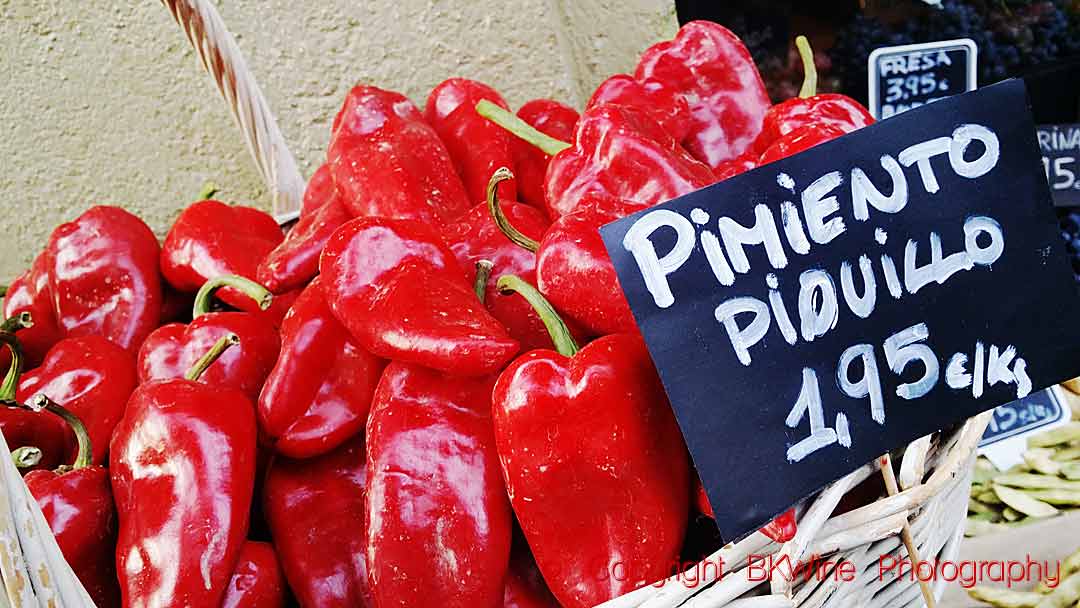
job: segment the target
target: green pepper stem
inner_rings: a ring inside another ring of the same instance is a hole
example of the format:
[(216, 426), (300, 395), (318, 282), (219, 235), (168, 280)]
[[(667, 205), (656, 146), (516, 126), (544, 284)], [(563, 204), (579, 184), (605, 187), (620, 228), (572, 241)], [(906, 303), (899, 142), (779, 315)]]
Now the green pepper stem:
[(260, 309), (265, 310), (270, 306), (273, 296), (265, 287), (247, 278), (237, 275), (222, 275), (206, 282), (200, 289), (195, 298), (193, 309), (193, 318), (196, 318), (210, 311), (210, 307), (212, 295), (220, 288), (227, 287), (237, 289), (258, 303)]
[(817, 91), (817, 72), (812, 49), (808, 40), (803, 34), (796, 37), (795, 43), (802, 61), (804, 72), (804, 80), (798, 96), (804, 99), (814, 96)]
[(507, 167), (500, 167), (492, 175), (487, 185), (486, 192), (486, 200), (488, 209), (498, 229), (513, 243), (531, 252), (536, 252), (539, 247), (539, 243), (516, 229), (510, 222), (501, 208), (497, 193), (499, 183), (515, 178), (513, 174)]
[(207, 182), (200, 191), (198, 195), (198, 199), (199, 201), (211, 199), (219, 190), (218, 186), (212, 182)]
[(486, 287), (490, 277), (493, 267), (493, 263), (489, 260), (478, 260), (475, 265), (476, 271), (476, 276), (474, 282), (474, 290), (481, 303), (484, 303), (486, 298)]
[(512, 275), (503, 275), (498, 279), (497, 287), (502, 294), (516, 293), (524, 297), (536, 312), (545, 326), (558, 353), (568, 357), (572, 356), (578, 352), (579, 347), (569, 329), (554, 308), (537, 289), (519, 277)]
[(231, 333), (217, 340), (213, 346), (201, 357), (195, 362), (185, 375), (185, 379), (193, 381), (197, 381), (210, 365), (212, 365), (223, 353), (231, 347), (240, 344), (239, 338), (235, 333)]
[(23, 446), (11, 451), (11, 455), (15, 465), (18, 468), (30, 468), (38, 465), (42, 458), (42, 453), (39, 448), (32, 446)]
[(0, 324), (0, 332), (9, 333), (13, 333), (20, 330), (33, 327), (33, 319), (30, 311), (23, 311), (15, 316), (3, 320)]
[(6, 297), (9, 286), (7, 285), (0, 285), (0, 298)]
[(91, 440), (86, 428), (80, 418), (68, 409), (54, 402), (45, 395), (39, 393), (33, 397), (30, 406), (32, 410), (49, 412), (62, 418), (72, 429), (76, 437), (78, 449), (77, 456), (70, 469), (79, 469), (91, 465), (93, 456)]
[(480, 100), (476, 106), (476, 110), (479, 115), (508, 131), (519, 138), (543, 151), (546, 155), (553, 156), (572, 145), (554, 138), (538, 130), (517, 116), (505, 109), (487, 100)]
[(16, 397), (16, 391), (23, 368), (23, 355), (21, 346), (14, 334), (10, 333), (0, 333), (0, 343), (8, 348), (11, 353), (11, 361), (7, 372), (0, 386), (0, 402), (7, 403), (14, 402)]

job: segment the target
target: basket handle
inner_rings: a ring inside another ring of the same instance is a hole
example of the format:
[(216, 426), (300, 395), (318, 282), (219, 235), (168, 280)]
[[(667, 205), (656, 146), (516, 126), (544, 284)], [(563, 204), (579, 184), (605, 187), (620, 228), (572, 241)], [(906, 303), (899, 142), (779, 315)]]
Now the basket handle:
[(287, 145), (265, 98), (247, 65), (234, 38), (227, 29), (219, 13), (208, 0), (162, 0), (184, 32), (200, 58), (203, 66), (215, 81), (245, 139), (249, 151), (272, 196), (272, 213), (281, 224), (298, 216), (306, 184)]

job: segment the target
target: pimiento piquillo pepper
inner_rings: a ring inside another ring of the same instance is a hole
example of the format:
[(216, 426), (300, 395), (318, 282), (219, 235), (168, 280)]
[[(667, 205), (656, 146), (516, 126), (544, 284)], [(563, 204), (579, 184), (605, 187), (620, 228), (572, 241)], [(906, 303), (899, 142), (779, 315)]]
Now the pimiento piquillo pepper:
[(647, 113), (677, 141), (681, 142), (691, 130), (690, 109), (685, 97), (680, 93), (671, 89), (663, 83), (654, 79), (642, 82), (627, 74), (616, 74), (600, 84), (586, 104), (586, 109), (606, 103), (610, 103), (635, 107)]
[(236, 275), (223, 275), (207, 281), (197, 294), (192, 314), (193, 320), (190, 324), (171, 323), (158, 328), (146, 339), (138, 354), (138, 375), (141, 383), (151, 380), (180, 378), (222, 337), (233, 334), (239, 338), (239, 345), (222, 354), (217, 362), (200, 375), (198, 381), (216, 387), (233, 389), (243, 392), (251, 401), (255, 400), (278, 355), (280, 340), (275, 327), (267, 320), (253, 313), (235, 311), (225, 312), (209, 312), (212, 297), (227, 288), (240, 293), (258, 308), (269, 307), (272, 296), (266, 289), (254, 282)]
[(314, 172), (308, 182), (302, 199), (300, 216), (307, 215), (326, 204), (333, 198), (341, 198), (334, 181), (331, 166), (327, 163), (323, 163)]
[(656, 44), (644, 51), (635, 70), (635, 78), (642, 82), (656, 81), (683, 95), (689, 104), (691, 117), (689, 133), (682, 141), (683, 146), (696, 158), (717, 170), (724, 161), (736, 158), (750, 148), (761, 130), (765, 113), (771, 104), (763, 82), (748, 50), (739, 38), (721, 25), (704, 21), (693, 21), (682, 26), (674, 39)]
[(512, 543), (511, 554), (504, 591), (502, 608), (560, 608), (559, 604), (550, 591), (535, 563), (526, 542), (519, 532), (515, 530)]
[[(208, 281), (224, 275), (237, 275), (250, 279), (255, 278), (260, 262), (285, 239), (281, 229), (271, 215), (258, 209), (242, 206), (231, 206), (211, 198), (213, 189), (202, 192), (204, 199), (194, 203), (183, 210), (166, 235), (161, 249), (161, 271), (171, 286), (183, 292), (195, 293)], [(259, 311), (259, 304), (236, 289), (224, 288), (217, 296), (232, 307), (247, 311)]]
[(385, 362), (353, 343), (348, 332), (335, 317), (325, 300), (319, 276), (301, 293), (281, 326), (281, 352), (261, 391), (258, 402), (258, 418), (263, 437), (280, 453), (293, 458), (309, 458), (332, 450), (364, 428), (372, 397)]
[(367, 427), (368, 533), (368, 565), (372, 594), (378, 607), (501, 608), (511, 540), (512, 517), (499, 468), (491, 422), (491, 391), (494, 378), (457, 378), (411, 364), (392, 362), (385, 370), (376, 392)]
[(129, 401), (124, 418), (114, 434), (110, 449), (110, 471), (119, 524), (117, 569), (125, 606), (219, 606), (235, 568), (247, 533), (255, 470), (256, 430), (254, 406), (241, 391), (198, 383), (197, 378), (230, 346), (238, 341), (234, 334), (221, 339), (182, 379), (153, 380), (138, 386)]
[[(512, 136), (504, 130), (488, 121), (476, 112), (476, 105), (482, 98), (507, 110), (506, 101), (491, 87), (480, 82), (463, 78), (450, 78), (437, 85), (428, 96), (423, 116), (435, 130), (445, 145), (456, 169), (464, 184), (470, 203), (483, 200), (490, 175), (499, 167), (510, 166), (513, 161)], [(513, 179), (500, 184), (499, 195), (504, 198), (517, 199), (517, 187)]]
[(105, 468), (91, 463), (93, 441), (77, 416), (40, 393), (31, 401), (33, 409), (44, 409), (43, 415), (57, 416), (70, 426), (77, 441), (79, 451), (72, 465), (55, 470), (39, 470), (28, 473), (24, 479), (28, 488), (38, 503), (65, 559), (99, 608), (120, 607), (121, 595), (116, 573), (117, 524), (109, 473)]
[(365, 498), (367, 492), (364, 437), (358, 434), (331, 452), (314, 458), (299, 460), (277, 457), (269, 468), (263, 491), (263, 507), (288, 584), (302, 608), (370, 608), (374, 606), (368, 583)]
[(373, 216), (413, 220), (434, 226), (455, 219), (472, 206), (446, 148), (433, 128), (425, 122), (420, 112), (410, 100), (400, 94), (365, 85), (359, 85), (351, 89), (334, 121), (327, 157), (336, 185), (353, 216)]
[(496, 443), (512, 506), (541, 572), (559, 603), (569, 608), (587, 608), (668, 576), (670, 564), (678, 558), (687, 523), (689, 491), (689, 464), (683, 440), (643, 341), (636, 335), (612, 333), (579, 349), (557, 314), (537, 291), (515, 277), (503, 276), (498, 284), (506, 291), (519, 293), (533, 303), (550, 329), (558, 351), (534, 350), (516, 359), (499, 376), (492, 395)]
[(57, 324), (56, 316), (53, 310), (52, 293), (49, 287), (49, 268), (51, 264), (46, 251), (37, 256), (30, 267), (9, 284), (4, 301), (3, 318), (13, 318), (24, 312), (31, 313), (33, 325), (22, 330), (19, 337), (26, 366), (31, 367), (38, 365), (44, 358), (49, 348), (63, 337), (63, 332)]
[[(100, 336), (84, 336), (61, 340), (51, 348), (40, 366), (22, 375), (16, 395), (18, 401), (28, 403), (37, 395), (41, 394), (58, 403), (79, 418), (90, 438), (93, 449), (90, 460), (94, 464), (102, 464), (114, 429), (123, 416), (127, 401), (137, 384), (134, 357), (126, 350)], [(60, 455), (61, 462), (70, 463), (76, 461), (78, 444), (68, 428), (67, 450)]]
[(256, 279), (273, 293), (278, 294), (304, 287), (318, 272), (319, 256), (330, 236), (336, 229), (350, 219), (351, 215), (341, 199), (334, 191), (332, 196), (320, 206), (303, 209), (299, 219), (280, 244), (261, 261), (256, 272)]
[(248, 540), (242, 546), (235, 570), (227, 586), (221, 608), (280, 608), (285, 605), (286, 597), (285, 584), (279, 563), (273, 547), (270, 543)]
[(94, 206), (71, 222), (60, 225), (51, 235), (45, 254), (48, 262), (49, 290), (53, 300), (53, 310), (58, 328), (68, 337), (99, 335), (132, 352), (136, 351), (143, 340), (158, 325), (162, 303), (162, 289), (158, 267), (159, 247), (157, 239), (147, 225), (134, 215), (120, 208), (111, 206)]
[(380, 357), (414, 363), (455, 374), (477, 376), (496, 372), (518, 352), (519, 345), (479, 301), (453, 254), (434, 231), (417, 222), (372, 217), (352, 219), (333, 234), (322, 255), (320, 266), (324, 296), (338, 320), (346, 327), (358, 345)]
[[(517, 179), (518, 201), (546, 211), (544, 191), (544, 180), (551, 156), (535, 146), (517, 137), (511, 137), (514, 156), (514, 172)], [(571, 107), (556, 101), (547, 99), (537, 99), (527, 102), (518, 109), (516, 115), (524, 122), (545, 135), (560, 141), (570, 141), (580, 114)]]

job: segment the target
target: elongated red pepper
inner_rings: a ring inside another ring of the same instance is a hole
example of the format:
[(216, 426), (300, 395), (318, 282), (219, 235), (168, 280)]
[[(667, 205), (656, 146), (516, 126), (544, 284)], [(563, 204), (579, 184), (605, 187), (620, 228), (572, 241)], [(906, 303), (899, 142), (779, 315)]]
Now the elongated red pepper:
[(331, 168), (328, 163), (323, 163), (316, 170), (308, 181), (302, 201), (300, 216), (305, 216), (324, 206), (334, 198), (340, 198), (340, 194), (337, 189)]
[[(517, 179), (518, 201), (546, 211), (544, 191), (544, 180), (551, 156), (535, 146), (516, 137), (511, 137), (514, 156), (514, 172)], [(572, 140), (579, 113), (571, 107), (556, 101), (547, 99), (536, 99), (523, 104), (516, 113), (521, 120), (541, 132), (557, 140), (566, 141)]]
[(50, 237), (46, 257), (49, 262), (49, 284), (56, 321), (62, 332), (69, 337), (92, 335), (102, 336), (133, 352), (157, 325), (160, 317), (162, 301), (162, 289), (158, 267), (159, 247), (156, 237), (142, 220), (121, 208), (109, 206), (94, 206), (74, 220), (56, 228)]
[(309, 458), (332, 450), (357, 433), (363, 431), (373, 394), (385, 362), (353, 343), (348, 332), (334, 316), (323, 296), (322, 278), (318, 277), (302, 292), (281, 327), (282, 348), (277, 362), (267, 378), (258, 400), (258, 416), (261, 431), (279, 453), (295, 458)]
[[(513, 238), (527, 245), (542, 237), (548, 226), (548, 221), (541, 210), (522, 204), (508, 201), (498, 201), (495, 196), (496, 184), (509, 179), (512, 173), (504, 167), (496, 171), (489, 185), (486, 204), (479, 205), (459, 221), (447, 226), (444, 237), (463, 269), (475, 268), (477, 263), (486, 260), (491, 263), (495, 273), (508, 273), (520, 276), (532, 282), (535, 276), (536, 255), (515, 243)], [(543, 324), (529, 305), (519, 299), (498, 297), (496, 285), (497, 277), (488, 275), (484, 283), (484, 304), (491, 314), (505, 326), (512, 337), (520, 342), (523, 349), (550, 347), (551, 343)], [(514, 236), (509, 237), (500, 230), (499, 223), (503, 223)], [(477, 274), (474, 270), (471, 277), (475, 287)]]
[(253, 401), (257, 399), (263, 384), (277, 357), (280, 346), (280, 339), (273, 325), (254, 314), (243, 312), (208, 312), (212, 295), (227, 288), (241, 292), (257, 306), (269, 306), (271, 295), (263, 287), (249, 280), (233, 275), (226, 275), (207, 282), (197, 295), (193, 311), (193, 321), (188, 324), (173, 323), (158, 328), (145, 341), (138, 354), (138, 376), (140, 382), (180, 378), (220, 339), (232, 333), (239, 337), (240, 344), (222, 355), (218, 361), (201, 375), (198, 381), (217, 388), (233, 389), (241, 392)]
[[(445, 144), (456, 169), (464, 184), (470, 202), (483, 201), (490, 176), (497, 168), (509, 166), (513, 163), (512, 136), (504, 130), (476, 113), (476, 105), (482, 98), (507, 110), (507, 103), (493, 88), (480, 82), (463, 78), (450, 78), (437, 85), (428, 96), (423, 116), (435, 130)], [(499, 195), (504, 198), (517, 199), (517, 187), (513, 179), (500, 184)]]
[[(67, 453), (67, 430), (61, 419), (46, 413), (13, 407), (0, 406), (0, 427), (6, 440), (13, 450), (26, 446), (36, 448), (40, 457), (37, 463), (21, 468), (25, 470), (46, 469), (55, 467), (62, 463)], [(33, 322), (31, 313), (26, 311), (4, 321), (0, 330), (0, 346), (7, 355), (8, 370), (0, 384), (0, 404), (16, 404), (17, 389), (23, 367), (22, 349), (14, 335), (15, 331), (25, 331)]]
[(336, 184), (345, 204), (354, 216), (373, 216), (413, 220), (434, 226), (455, 219), (472, 206), (445, 146), (433, 128), (427, 124), (413, 103), (401, 94), (359, 84), (351, 90), (334, 122), (327, 158)]
[(642, 82), (657, 81), (685, 97), (690, 106), (691, 124), (689, 134), (681, 142), (693, 156), (715, 169), (723, 162), (737, 157), (749, 148), (761, 130), (764, 116), (771, 104), (763, 82), (749, 52), (739, 38), (721, 25), (704, 21), (693, 21), (682, 26), (674, 39), (653, 45), (643, 53), (635, 71), (635, 77)]
[(265, 542), (247, 541), (242, 545), (236, 568), (228, 584), (221, 608), (280, 608), (285, 605), (286, 593), (284, 580), (273, 545)]
[[(123, 416), (127, 401), (137, 384), (134, 358), (129, 352), (100, 336), (84, 336), (65, 339), (55, 344), (39, 367), (22, 375), (16, 395), (18, 401), (28, 403), (37, 395), (41, 394), (64, 407), (79, 418), (85, 426), (93, 447), (91, 458), (92, 464), (102, 464), (114, 429)], [(68, 431), (67, 450), (61, 454), (61, 462), (68, 463), (74, 462), (77, 456), (77, 443), (74, 436)]]
[(320, 263), (324, 294), (335, 316), (347, 328), (358, 345), (380, 357), (410, 362), (461, 375), (485, 375), (500, 369), (519, 350), (519, 345), (481, 304), (452, 253), (437, 234), (417, 222), (377, 218), (355, 218), (336, 231), (325, 248)]
[(321, 206), (302, 213), (295, 226), (289, 231), (284, 240), (261, 261), (256, 272), (256, 279), (273, 293), (278, 294), (304, 287), (318, 272), (318, 262), (323, 248), (333, 232), (352, 217), (340, 198), (334, 195)]
[[(182, 292), (196, 292), (208, 281), (223, 275), (237, 275), (250, 279), (256, 277), (258, 265), (285, 237), (273, 216), (252, 207), (231, 206), (216, 200), (207, 199), (194, 203), (182, 211), (165, 237), (161, 253), (161, 271), (170, 285)], [(225, 288), (217, 295), (231, 306), (247, 311), (258, 311), (258, 305), (235, 288)]]
[[(3, 318), (13, 318), (23, 312), (29, 312), (33, 319), (33, 325), (20, 331), (19, 340), (22, 347), (26, 366), (33, 367), (41, 363), (50, 347), (63, 337), (63, 332), (57, 324), (49, 282), (48, 270), (51, 265), (47, 251), (37, 256), (29, 269), (10, 283), (4, 301)], [(0, 361), (6, 365), (7, 359)]]
[(318, 457), (303, 460), (275, 459), (268, 473), (264, 488), (263, 507), (287, 581), (301, 608), (370, 608), (374, 606), (369, 589), (366, 549), (366, 524), (365, 497), (367, 493), (364, 438), (358, 435), (333, 451)]
[(123, 421), (117, 428), (110, 446), (110, 471), (119, 520), (117, 567), (125, 606), (219, 606), (234, 570), (247, 533), (255, 470), (256, 428), (253, 404), (239, 391), (200, 383), (195, 380), (236, 338), (223, 338), (181, 379), (153, 380), (139, 386), (130, 399)]
[(372, 594), (378, 607), (501, 608), (510, 547), (512, 518), (500, 472), (492, 431), (491, 412), (492, 378), (468, 379), (451, 377), (413, 365), (394, 362), (387, 367), (377, 389), (367, 429), (368, 513), (368, 563)]
[(677, 141), (681, 142), (689, 133), (692, 127), (690, 109), (685, 97), (658, 80), (649, 80), (642, 82), (627, 74), (616, 74), (600, 84), (586, 104), (586, 109), (606, 103), (611, 103), (635, 107), (647, 113)]
[(51, 416), (57, 414), (70, 423), (81, 450), (72, 467), (54, 471), (38, 470), (27, 474), (24, 479), (28, 488), (38, 503), (65, 559), (99, 608), (120, 607), (121, 594), (116, 574), (117, 523), (108, 469), (91, 464), (91, 440), (78, 418), (47, 398), (39, 397), (35, 405), (50, 410), (42, 413)]
[(687, 523), (690, 474), (685, 445), (643, 341), (637, 335), (613, 334), (595, 340), (580, 350), (554, 311), (540, 294), (515, 277), (503, 276), (499, 286), (526, 296), (541, 311), (559, 351), (535, 350), (521, 356), (500, 374), (492, 396), (497, 447), (512, 505), (545, 580), (560, 603), (569, 608), (587, 608), (668, 576), (670, 564), (678, 558)]

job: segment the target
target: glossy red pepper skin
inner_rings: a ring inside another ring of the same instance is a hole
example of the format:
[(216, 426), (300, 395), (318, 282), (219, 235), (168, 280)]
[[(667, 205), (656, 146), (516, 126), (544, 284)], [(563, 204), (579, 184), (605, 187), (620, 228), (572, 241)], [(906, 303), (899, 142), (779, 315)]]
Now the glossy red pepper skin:
[[(587, 195), (576, 210), (557, 219), (541, 240), (536, 259), (536, 284), (541, 293), (561, 312), (585, 329), (590, 335), (604, 335), (612, 333), (637, 333), (637, 326), (618, 282), (617, 276), (598, 231), (601, 226), (641, 209), (639, 203), (598, 195)], [(521, 297), (504, 297), (503, 299), (525, 303)]]
[(138, 353), (138, 377), (140, 383), (156, 380), (182, 378), (192, 365), (210, 349), (217, 340), (231, 333), (239, 337), (240, 343), (227, 351), (201, 375), (199, 382), (218, 388), (238, 390), (254, 403), (257, 398), (264, 382), (274, 365), (280, 348), (280, 338), (274, 326), (252, 313), (240, 312), (204, 313), (188, 324), (172, 323), (158, 328), (146, 339)]
[(261, 432), (277, 452), (293, 458), (309, 458), (335, 449), (350, 437), (363, 431), (373, 394), (385, 362), (353, 343), (347, 331), (334, 316), (324, 298), (321, 278), (317, 277), (301, 294), (286, 317), (281, 329), (282, 348), (277, 361), (263, 386), (258, 402), (258, 415)]
[(792, 132), (809, 125), (830, 125), (838, 128), (845, 133), (853, 131), (873, 123), (874, 119), (865, 107), (850, 97), (841, 94), (823, 93), (804, 98), (792, 98), (771, 107), (764, 117), (762, 130), (755, 143), (755, 147), (761, 154), (773, 143)]
[[(477, 262), (485, 259), (493, 263), (493, 268), (485, 290), (484, 305), (499, 322), (503, 324), (514, 339), (520, 342), (524, 350), (551, 346), (551, 340), (542, 322), (527, 302), (520, 298), (505, 298), (500, 296), (496, 287), (497, 278), (504, 274), (514, 274), (530, 282), (535, 282), (536, 255), (513, 243), (498, 229), (485, 203), (481, 204), (457, 222), (447, 226), (443, 236), (459, 263), (465, 270), (471, 284), (475, 279)], [(535, 240), (542, 238), (549, 224), (543, 212), (531, 206), (504, 200), (499, 205), (512, 225), (526, 236)]]
[(635, 71), (635, 77), (640, 81), (655, 80), (682, 94), (688, 102), (692, 119), (689, 134), (681, 142), (693, 156), (715, 169), (724, 161), (737, 157), (751, 146), (761, 130), (765, 114), (771, 103), (760, 75), (747, 48), (737, 36), (722, 26), (712, 22), (694, 21), (682, 26), (674, 39), (653, 45), (643, 53)]
[(559, 604), (551, 593), (538, 569), (525, 541), (515, 534), (511, 551), (510, 561), (505, 583), (502, 608), (560, 608)]
[(773, 142), (762, 155), (759, 160), (759, 166), (794, 155), (817, 145), (844, 135), (846, 131), (832, 124), (810, 124), (793, 131)]
[(383, 358), (410, 362), (461, 375), (485, 375), (498, 370), (518, 352), (519, 345), (481, 304), (454, 256), (435, 232), (416, 222), (378, 218), (355, 218), (334, 233), (323, 252), (320, 264), (324, 294), (336, 317), (349, 331), (359, 346)]
[(235, 570), (228, 584), (221, 608), (281, 608), (285, 605), (286, 597), (285, 583), (277, 557), (273, 547), (269, 542), (246, 541), (242, 546)]
[(159, 245), (156, 237), (142, 220), (121, 208), (110, 206), (94, 206), (74, 220), (56, 228), (50, 237), (46, 255), (49, 262), (49, 287), (58, 326), (67, 337), (101, 335), (133, 353), (158, 324), (162, 306), (162, 287), (158, 269)]
[(339, 198), (340, 194), (337, 189), (329, 163), (322, 163), (312, 175), (307, 184), (303, 198), (300, 215), (305, 216), (324, 206), (333, 198)]
[(169, 606), (218, 606), (223, 598), (247, 534), (255, 471), (256, 427), (253, 404), (240, 392), (182, 379), (150, 381), (139, 386), (130, 399), (125, 416), (113, 437), (110, 450), (110, 470), (119, 523), (117, 567), (125, 607)]
[(755, 168), (758, 164), (758, 155), (751, 152), (747, 152), (740, 156), (730, 160), (722, 162), (714, 171), (715, 177), (718, 182), (740, 174)]
[[(435, 130), (445, 144), (455, 167), (464, 184), (470, 202), (484, 201), (487, 184), (492, 174), (501, 167), (513, 166), (512, 135), (505, 130), (476, 113), (476, 106), (479, 101), (486, 100), (508, 110), (506, 102), (497, 91), (484, 83), (463, 78), (450, 78), (437, 85), (428, 96), (424, 111), (424, 118)], [(507, 199), (517, 199), (517, 188), (514, 180), (507, 180), (499, 185), (499, 197)]]
[(393, 362), (386, 368), (377, 390), (367, 428), (368, 511), (368, 566), (373, 597), (378, 608), (501, 608), (510, 549), (512, 517), (499, 469), (491, 421), (491, 399), (492, 377), (475, 379), (455, 378), (413, 365)]
[(685, 97), (657, 80), (638, 81), (633, 76), (626, 74), (616, 74), (600, 84), (586, 104), (586, 109), (605, 103), (611, 103), (635, 107), (647, 113), (677, 141), (681, 142), (691, 131), (691, 120), (690, 109)]
[(303, 288), (318, 272), (319, 258), (323, 248), (333, 232), (352, 217), (339, 197), (333, 196), (323, 205), (302, 214), (296, 224), (285, 237), (285, 239), (260, 262), (256, 272), (256, 280), (273, 293), (277, 294)]
[(318, 457), (303, 460), (275, 459), (266, 478), (263, 497), (264, 510), (287, 581), (301, 608), (370, 608), (374, 606), (368, 582), (365, 527), (365, 497), (367, 492), (364, 439), (362, 435), (357, 435), (333, 451)]
[[(3, 318), (17, 317), (21, 312), (30, 312), (32, 316), (33, 326), (20, 330), (18, 338), (23, 350), (24, 361), (27, 368), (36, 366), (43, 360), (48, 350), (63, 337), (63, 332), (57, 324), (49, 282), (48, 270), (51, 265), (47, 251), (36, 257), (30, 268), (11, 282), (4, 299)], [(5, 368), (11, 359), (8, 350), (4, 349), (0, 355), (0, 362)]]
[(400, 94), (360, 84), (352, 89), (335, 119), (327, 157), (336, 185), (353, 216), (373, 216), (412, 220), (433, 226), (453, 220), (470, 208), (475, 201), (470, 200), (443, 143), (412, 102)]
[[(500, 459), (514, 510), (546, 582), (561, 604), (569, 608), (587, 608), (668, 576), (671, 563), (678, 558), (687, 523), (689, 488), (689, 469), (682, 437), (644, 344), (637, 335), (615, 334), (597, 339), (571, 357), (540, 349), (519, 357), (499, 377), (493, 392), (495, 431)], [(612, 564), (619, 564), (620, 571), (613, 577)]]
[[(285, 237), (273, 216), (255, 208), (240, 206), (231, 206), (216, 200), (204, 200), (192, 204), (181, 213), (165, 237), (161, 252), (161, 271), (170, 285), (181, 292), (195, 292), (209, 280), (225, 275), (237, 275), (254, 280), (259, 264)], [(232, 307), (247, 311), (257, 310), (257, 304), (234, 288), (223, 288), (217, 295)]]
[(88, 466), (60, 474), (50, 471), (34, 471), (26, 475), (24, 479), (31, 494), (35, 497), (64, 557), (99, 608), (119, 607), (121, 596), (116, 574), (115, 552), (117, 540), (117, 523), (108, 470), (99, 466)]
[(578, 123), (573, 146), (556, 154), (549, 164), (545, 182), (545, 191), (549, 215), (554, 219), (574, 210), (586, 194), (599, 194), (635, 201), (645, 208), (707, 186), (715, 181), (712, 171), (687, 153), (670, 134), (655, 121), (650, 114), (635, 107), (605, 104), (586, 109)]
[(266, 310), (260, 310), (249, 313), (269, 323), (276, 328), (280, 329), (285, 316), (301, 293), (302, 287), (297, 289), (274, 295), (270, 305)]
[[(20, 403), (29, 403), (35, 395), (43, 394), (78, 416), (85, 426), (90, 437), (94, 464), (103, 464), (113, 431), (122, 418), (129, 398), (137, 385), (134, 357), (127, 351), (99, 335), (62, 339), (51, 348), (41, 365), (21, 376), (16, 396)], [(77, 447), (74, 435), (67, 431), (66, 450), (62, 455), (62, 462), (70, 464), (76, 459)]]
[[(518, 200), (542, 210), (546, 210), (544, 191), (544, 182), (547, 169), (551, 157), (533, 145), (516, 137), (512, 137), (512, 147), (514, 155), (514, 172), (517, 178)], [(525, 103), (516, 113), (519, 118), (543, 133), (561, 141), (571, 141), (580, 114), (571, 107), (556, 101), (547, 99), (537, 99)]]

